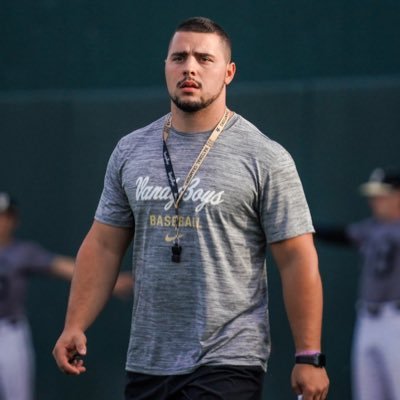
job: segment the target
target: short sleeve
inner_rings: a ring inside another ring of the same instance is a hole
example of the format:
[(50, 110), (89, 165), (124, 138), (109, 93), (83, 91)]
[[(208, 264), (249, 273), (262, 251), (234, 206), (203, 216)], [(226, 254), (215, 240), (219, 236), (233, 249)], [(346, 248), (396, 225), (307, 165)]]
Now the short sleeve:
[(124, 160), (122, 151), (119, 143), (114, 150), (109, 160), (105, 176), (103, 189), (95, 215), (95, 220), (100, 222), (119, 227), (132, 227), (134, 222), (133, 215), (129, 202), (121, 182), (121, 173)]
[(281, 147), (273, 164), (267, 173), (262, 189), (261, 219), (268, 243), (276, 242), (298, 236), (302, 234), (314, 232), (311, 216), (302, 185), (294, 161), (288, 152)]

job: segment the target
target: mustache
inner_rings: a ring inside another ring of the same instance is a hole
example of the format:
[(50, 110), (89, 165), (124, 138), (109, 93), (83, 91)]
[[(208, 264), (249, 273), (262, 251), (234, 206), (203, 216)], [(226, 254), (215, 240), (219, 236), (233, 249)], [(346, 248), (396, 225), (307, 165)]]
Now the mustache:
[(194, 79), (190, 78), (191, 79), (185, 78), (179, 81), (178, 80), (177, 87), (180, 88), (185, 87), (188, 83), (192, 85), (194, 84), (196, 88), (200, 88), (202, 87), (201, 83)]

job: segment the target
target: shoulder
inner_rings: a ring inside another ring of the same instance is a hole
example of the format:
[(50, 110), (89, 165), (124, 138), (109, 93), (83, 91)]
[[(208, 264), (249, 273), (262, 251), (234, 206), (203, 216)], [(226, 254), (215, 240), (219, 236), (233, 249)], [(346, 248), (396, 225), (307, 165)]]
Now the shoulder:
[(17, 239), (8, 247), (8, 251), (13, 254), (19, 259), (27, 260), (27, 262), (32, 260), (38, 257), (43, 257), (50, 258), (54, 256), (53, 252), (46, 249), (40, 244), (34, 241)]
[(19, 244), (20, 248), (23, 248), (27, 250), (25, 251), (32, 252), (47, 254), (52, 254), (51, 252), (47, 250), (44, 246), (39, 243), (34, 241), (27, 240), (25, 241), (19, 241)]
[(162, 116), (162, 117), (155, 121), (141, 128), (137, 129), (122, 137), (119, 141), (117, 145), (121, 150), (123, 149), (130, 148), (134, 144), (138, 144), (142, 142), (148, 143), (149, 140), (154, 140), (155, 138), (161, 140), (161, 134), (166, 116)]
[(228, 127), (233, 144), (238, 147), (237, 148), (251, 153), (253, 157), (261, 159), (265, 161), (275, 162), (279, 160), (288, 160), (292, 161), (292, 158), (287, 150), (279, 143), (271, 138), (252, 123), (240, 115), (236, 113), (233, 118), (232, 125)]
[(269, 155), (272, 157), (289, 154), (287, 150), (279, 143), (271, 138), (266, 134), (262, 132), (258, 127), (239, 114), (235, 114), (233, 118), (232, 124), (229, 128), (233, 133), (233, 137), (244, 144), (247, 143), (247, 147), (251, 148), (255, 154), (260, 153), (264, 155)]
[(368, 218), (349, 224), (346, 230), (350, 238), (357, 240), (370, 234), (369, 233), (369, 232), (373, 232), (376, 228), (378, 223), (374, 218)]
[(38, 243), (30, 240), (19, 239), (15, 239), (11, 245), (8, 247), (13, 250), (21, 252), (22, 251), (27, 251), (41, 247)]
[(368, 230), (366, 229), (371, 229), (375, 228), (378, 222), (373, 218), (371, 216), (370, 218), (366, 218), (356, 222), (351, 223), (349, 226), (349, 228), (354, 229), (363, 229)]
[(138, 154), (142, 154), (147, 152), (151, 152), (155, 146), (159, 146), (162, 141), (162, 132), (163, 126), (166, 116), (164, 116), (141, 128), (137, 129), (122, 137), (115, 146), (110, 159), (110, 165), (119, 166), (123, 165), (126, 160), (131, 158)]

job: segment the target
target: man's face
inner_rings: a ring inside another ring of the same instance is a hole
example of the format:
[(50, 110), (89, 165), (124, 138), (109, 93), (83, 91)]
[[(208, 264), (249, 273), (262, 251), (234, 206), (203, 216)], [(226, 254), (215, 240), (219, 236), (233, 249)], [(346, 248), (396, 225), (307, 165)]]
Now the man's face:
[(400, 218), (400, 191), (398, 190), (385, 194), (374, 196), (369, 197), (369, 204), (371, 208), (373, 214), (376, 218), (384, 220), (392, 220)]
[(208, 33), (184, 32), (176, 32), (171, 41), (165, 65), (165, 73), (168, 92), (174, 104), (180, 109), (186, 112), (195, 112), (205, 108), (217, 101), (221, 101), (225, 102), (225, 86), (230, 83), (233, 78), (235, 71), (235, 65), (228, 59), (229, 55), (225, 44), (218, 34)]

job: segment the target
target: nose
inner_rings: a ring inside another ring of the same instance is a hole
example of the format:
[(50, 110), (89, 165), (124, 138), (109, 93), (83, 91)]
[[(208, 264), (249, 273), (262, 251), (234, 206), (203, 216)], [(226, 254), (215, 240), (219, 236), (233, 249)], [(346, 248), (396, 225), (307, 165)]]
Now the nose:
[(190, 76), (195, 74), (196, 66), (196, 61), (195, 57), (191, 56), (187, 57), (186, 61), (185, 61), (183, 73), (186, 75)]

